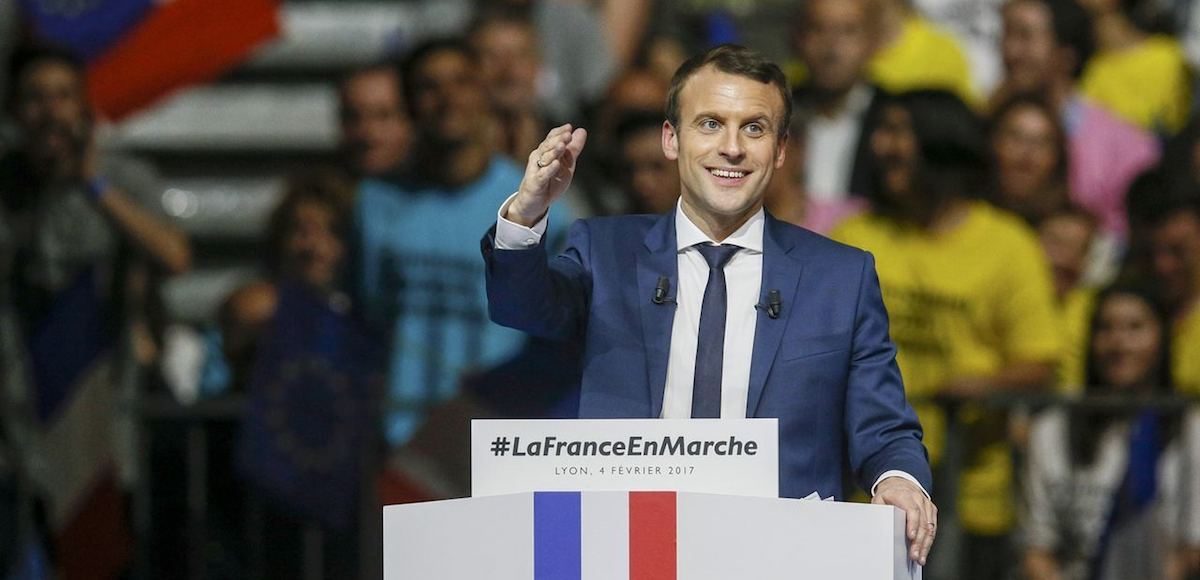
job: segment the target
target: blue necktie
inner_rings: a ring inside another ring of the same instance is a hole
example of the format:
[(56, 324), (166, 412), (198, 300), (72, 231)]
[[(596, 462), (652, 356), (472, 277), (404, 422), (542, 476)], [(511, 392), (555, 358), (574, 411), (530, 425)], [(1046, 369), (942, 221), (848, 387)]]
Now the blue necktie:
[(719, 418), (721, 411), (721, 390), (727, 303), (727, 291), (724, 270), (725, 265), (740, 248), (732, 245), (717, 246), (704, 244), (696, 246), (710, 267), (709, 274), (703, 298), (699, 325), (692, 401), (692, 418)]

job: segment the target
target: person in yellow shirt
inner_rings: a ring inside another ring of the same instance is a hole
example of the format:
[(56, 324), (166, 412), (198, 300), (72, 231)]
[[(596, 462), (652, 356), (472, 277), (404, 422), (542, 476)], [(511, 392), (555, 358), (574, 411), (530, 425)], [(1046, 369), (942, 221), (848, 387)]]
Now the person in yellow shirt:
[(1172, 352), (1172, 378), (1177, 390), (1185, 394), (1200, 395), (1200, 194), (1194, 187), (1181, 192), (1164, 192), (1158, 203), (1146, 204), (1139, 220), (1143, 224), (1149, 253), (1149, 271), (1172, 315), (1173, 327)]
[(979, 99), (971, 82), (969, 62), (965, 52), (953, 35), (922, 16), (913, 8), (908, 0), (876, 0), (875, 7), (878, 11), (879, 35), (879, 46), (869, 65), (868, 74), (870, 80), (887, 92), (896, 93), (924, 89), (940, 89), (952, 92), (968, 103), (979, 104)]
[(906, 389), (921, 419), (932, 461), (939, 463), (947, 453), (946, 418), (934, 398), (947, 398), (965, 403), (958, 417), (965, 436), (953, 442), (963, 447), (965, 470), (957, 481), (940, 484), (934, 492), (958, 485), (957, 515), (967, 533), (965, 550), (948, 556), (965, 558), (962, 577), (976, 579), (1002, 578), (1012, 563), (1008, 535), (1015, 522), (1013, 469), (1004, 414), (984, 410), (970, 403), (995, 392), (1037, 390), (1051, 383), (1060, 348), (1054, 313), (1049, 269), (1034, 232), (1017, 217), (967, 195), (978, 190), (987, 152), (981, 124), (961, 99), (946, 91), (926, 91), (903, 93), (885, 105), (871, 140), (878, 185), (871, 212), (848, 220), (833, 232), (834, 239), (874, 252)]
[(1172, 37), (1160, 34), (1150, 34), (1140, 27), (1132, 12), (1134, 3), (1124, 0), (1080, 0), (1079, 4), (1090, 13), (1097, 51), (1085, 67), (1080, 81), (1082, 93), (1129, 122), (1157, 133), (1175, 134), (1187, 123), (1191, 100), (1191, 77), (1181, 45)]
[(1057, 326), (1060, 330), (1063, 342), (1056, 383), (1058, 390), (1065, 393), (1080, 393), (1085, 382), (1085, 356), (1090, 328), (1090, 318), (1097, 290), (1081, 283), (1087, 266), (1089, 254), (1099, 223), (1089, 212), (1077, 206), (1067, 205), (1048, 214), (1035, 225), (1052, 273), (1055, 299), (1059, 320)]

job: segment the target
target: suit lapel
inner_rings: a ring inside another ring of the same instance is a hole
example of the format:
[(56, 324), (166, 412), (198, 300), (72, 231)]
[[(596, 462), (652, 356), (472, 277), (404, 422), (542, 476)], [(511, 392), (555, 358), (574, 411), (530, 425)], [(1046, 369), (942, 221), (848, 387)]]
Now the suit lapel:
[(769, 291), (773, 289), (780, 292), (782, 309), (779, 318), (771, 319), (763, 309), (759, 309), (757, 316), (747, 403), (747, 417), (754, 417), (785, 329), (788, 325), (792, 313), (796, 311), (797, 290), (802, 268), (799, 256), (792, 254), (795, 240), (782, 234), (783, 225), (768, 213), (764, 227), (762, 284), (760, 290), (759, 304), (766, 304)]
[(671, 299), (676, 296), (678, 285), (678, 269), (675, 224), (675, 212), (671, 211), (661, 218), (651, 228), (644, 239), (644, 248), (637, 256), (637, 294), (635, 302), (639, 307), (647, 367), (647, 381), (651, 406), (651, 418), (661, 416), (673, 323), (676, 307), (674, 303), (655, 304), (651, 301), (660, 277), (665, 277), (672, 283), (667, 294)]

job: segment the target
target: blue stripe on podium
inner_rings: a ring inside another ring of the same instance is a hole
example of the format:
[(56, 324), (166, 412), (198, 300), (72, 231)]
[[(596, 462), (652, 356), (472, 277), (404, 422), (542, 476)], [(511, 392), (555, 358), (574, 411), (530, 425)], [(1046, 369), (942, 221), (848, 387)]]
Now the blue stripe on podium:
[(581, 580), (582, 574), (581, 541), (581, 494), (577, 492), (535, 492), (534, 497), (534, 580)]

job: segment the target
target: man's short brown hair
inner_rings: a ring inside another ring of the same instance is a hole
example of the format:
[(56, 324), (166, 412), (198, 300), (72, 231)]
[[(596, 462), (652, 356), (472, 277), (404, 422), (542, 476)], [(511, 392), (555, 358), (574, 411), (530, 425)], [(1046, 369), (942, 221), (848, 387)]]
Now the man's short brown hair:
[(678, 68), (672, 79), (666, 102), (666, 116), (671, 125), (678, 128), (680, 111), (679, 95), (686, 81), (697, 72), (707, 66), (712, 66), (718, 71), (729, 74), (749, 78), (762, 83), (774, 86), (778, 91), (784, 106), (784, 117), (778, 120), (777, 133), (781, 139), (787, 135), (790, 123), (792, 108), (791, 98), (786, 78), (780, 67), (756, 51), (738, 45), (724, 44), (711, 49), (704, 53), (691, 57)]

